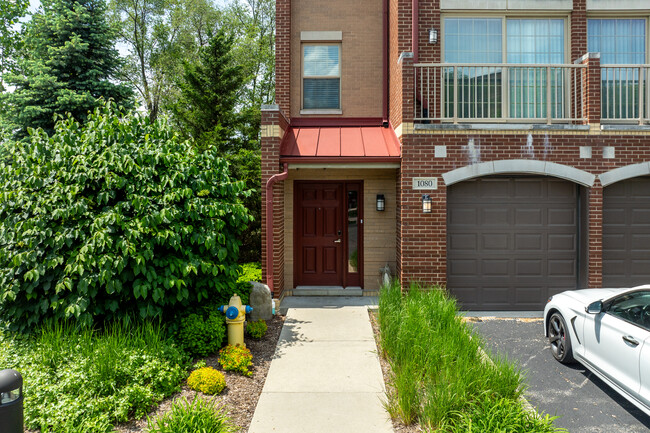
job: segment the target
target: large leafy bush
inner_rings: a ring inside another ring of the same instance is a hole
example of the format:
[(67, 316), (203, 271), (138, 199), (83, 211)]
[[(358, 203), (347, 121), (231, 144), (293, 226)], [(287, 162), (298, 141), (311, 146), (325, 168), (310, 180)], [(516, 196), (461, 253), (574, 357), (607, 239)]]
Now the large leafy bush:
[(31, 327), (47, 317), (64, 318), (75, 317), (85, 322), (136, 311), (143, 317), (154, 316), (163, 312), (216, 297), (225, 297), (235, 289), (239, 243), (237, 237), (251, 218), (239, 199), (246, 194), (243, 183), (232, 180), (228, 174), (228, 165), (211, 149), (196, 152), (191, 142), (180, 140), (173, 130), (163, 122), (152, 122), (136, 114), (119, 115), (114, 104), (108, 104), (89, 116), (83, 127), (72, 118), (59, 121), (51, 138), (39, 130), (33, 132), (27, 141), (4, 147), (0, 160), (0, 315), (17, 328)]

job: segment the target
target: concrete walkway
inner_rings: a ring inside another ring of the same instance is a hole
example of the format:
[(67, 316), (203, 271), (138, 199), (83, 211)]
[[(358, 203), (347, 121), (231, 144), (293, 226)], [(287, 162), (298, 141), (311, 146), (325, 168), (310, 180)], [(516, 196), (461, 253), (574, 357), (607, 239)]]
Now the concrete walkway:
[(361, 297), (353, 298), (336, 298), (307, 297), (303, 298), (284, 298), (282, 306), (283, 310), (288, 307), (286, 318), (271, 366), (248, 433), (280, 432), (285, 433), (358, 433), (362, 432), (393, 433), (392, 425), (382, 404), (385, 390), (374, 338), (367, 311), (368, 305), (376, 304), (376, 298)]

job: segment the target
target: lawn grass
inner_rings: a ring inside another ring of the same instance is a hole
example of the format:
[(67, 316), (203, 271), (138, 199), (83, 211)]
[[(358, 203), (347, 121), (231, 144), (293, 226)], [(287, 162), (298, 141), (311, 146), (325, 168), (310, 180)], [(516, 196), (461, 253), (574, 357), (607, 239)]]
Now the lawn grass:
[(0, 364), (5, 368), (14, 368), (23, 375), (25, 400), (24, 404), (25, 426), (29, 429), (60, 433), (111, 432), (114, 423), (127, 421), (131, 417), (142, 417), (161, 400), (179, 390), (181, 383), (186, 376), (188, 358), (166, 335), (160, 323), (140, 322), (124, 319), (113, 323), (100, 331), (85, 326), (54, 323), (43, 326), (40, 332), (30, 335), (0, 335)]
[(457, 315), (457, 307), (455, 301), (447, 296), (446, 292), (438, 289), (424, 290), (414, 285), (403, 295), (398, 284), (382, 289), (379, 298), (379, 318), (381, 350), (391, 365), (392, 377), (386, 407), (392, 417), (401, 419), (407, 425), (417, 421), (425, 428), (431, 430), (453, 432), (482, 431), (539, 433), (560, 431), (553, 426), (551, 417), (538, 418), (523, 410), (518, 400), (524, 390), (522, 374), (517, 366), (500, 357), (492, 357), (494, 362), (484, 362), (481, 350), (483, 346), (482, 340)]

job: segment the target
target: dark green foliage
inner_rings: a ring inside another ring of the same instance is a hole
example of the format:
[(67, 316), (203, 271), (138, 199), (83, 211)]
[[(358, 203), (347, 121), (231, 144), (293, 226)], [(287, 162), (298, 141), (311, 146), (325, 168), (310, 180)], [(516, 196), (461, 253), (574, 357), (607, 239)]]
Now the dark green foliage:
[(20, 128), (19, 136), (27, 135), (27, 128), (42, 128), (49, 133), (53, 131), (55, 120), (53, 116), (71, 113), (74, 118), (83, 121), (89, 113), (101, 104), (101, 98), (112, 99), (122, 105), (129, 103), (132, 93), (128, 87), (111, 81), (115, 78), (120, 62), (118, 53), (114, 46), (115, 33), (106, 21), (104, 0), (42, 0), (42, 7), (25, 26), (23, 54), (19, 64), (20, 73), (6, 75), (6, 82), (16, 88), (14, 92), (4, 94), (0, 100), (5, 107), (5, 118)]
[(19, 32), (14, 28), (18, 21), (26, 12), (29, 5), (29, 0), (5, 0), (0, 3), (0, 92), (4, 91), (4, 82), (3, 75), (6, 70), (12, 69), (15, 65), (15, 54), (20, 43)]
[(113, 431), (112, 424), (126, 421), (131, 417), (141, 418), (157, 403), (179, 390), (186, 373), (186, 355), (167, 337), (160, 323), (140, 322), (124, 319), (110, 324), (100, 331), (80, 324), (49, 322), (38, 332), (28, 335), (0, 334), (0, 365), (20, 371), (24, 378), (25, 412), (25, 427), (43, 432), (78, 432), (107, 433)]
[(215, 148), (224, 153), (232, 153), (236, 142), (236, 128), (240, 121), (235, 110), (238, 99), (238, 91), (244, 84), (243, 68), (234, 64), (231, 53), (234, 38), (227, 36), (223, 29), (210, 39), (208, 46), (201, 48), (198, 62), (185, 63), (183, 78), (179, 84), (181, 95), (178, 102), (172, 107), (172, 111), (185, 134), (193, 138), (198, 146), (203, 149)]
[(231, 176), (236, 179), (244, 181), (247, 189), (251, 190), (253, 193), (243, 199), (245, 205), (249, 211), (253, 219), (249, 223), (247, 229), (239, 236), (242, 243), (240, 250), (240, 262), (244, 263), (249, 262), (261, 261), (261, 153), (259, 149), (255, 150), (240, 149), (234, 154), (226, 156), (231, 168)]
[(178, 330), (176, 334), (176, 339), (178, 343), (187, 353), (193, 357), (204, 357), (215, 353), (222, 347), (222, 343), (225, 335), (225, 316), (215, 309), (209, 313), (202, 315), (193, 313), (181, 318)]
[(244, 185), (229, 178), (227, 164), (213, 148), (198, 153), (191, 142), (181, 141), (166, 124), (131, 114), (118, 116), (112, 103), (90, 116), (84, 127), (71, 118), (59, 123), (52, 138), (38, 131), (26, 142), (5, 147), (0, 162), (0, 316), (15, 328), (33, 327), (47, 317), (64, 318), (75, 317), (86, 322), (135, 312), (142, 317), (149, 317), (203, 303), (206, 299), (226, 298), (234, 291), (239, 269), (237, 262), (239, 246), (238, 236), (249, 221), (248, 213), (240, 201)]
[(260, 319), (256, 321), (249, 322), (246, 327), (246, 331), (249, 336), (255, 339), (261, 339), (266, 333), (268, 329), (267, 325), (265, 321)]

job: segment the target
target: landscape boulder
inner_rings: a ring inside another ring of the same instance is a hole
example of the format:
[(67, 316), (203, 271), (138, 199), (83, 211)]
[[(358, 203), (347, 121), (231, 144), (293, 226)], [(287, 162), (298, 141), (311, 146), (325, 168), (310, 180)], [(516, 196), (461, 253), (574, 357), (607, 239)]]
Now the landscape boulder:
[(257, 282), (251, 282), (252, 287), (249, 299), (249, 305), (254, 309), (249, 315), (249, 320), (253, 321), (261, 319), (266, 320), (270, 320), (272, 317), (272, 301), (270, 289), (267, 285)]

